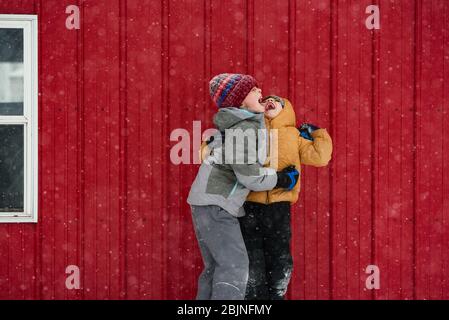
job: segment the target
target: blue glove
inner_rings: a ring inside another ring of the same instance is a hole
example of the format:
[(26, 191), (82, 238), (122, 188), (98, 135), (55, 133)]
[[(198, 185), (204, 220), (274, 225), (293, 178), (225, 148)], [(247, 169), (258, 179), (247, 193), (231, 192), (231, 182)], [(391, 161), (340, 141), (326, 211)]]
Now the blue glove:
[(300, 134), (300, 136), (304, 138), (305, 139), (313, 141), (313, 138), (311, 134), (314, 131), (320, 128), (312, 124), (304, 123), (303, 123), (298, 130), (299, 130)]
[(293, 189), (297, 182), (298, 181), (299, 173), (294, 166), (290, 166), (277, 173), (277, 183), (275, 187), (276, 188), (283, 188), (289, 191)]

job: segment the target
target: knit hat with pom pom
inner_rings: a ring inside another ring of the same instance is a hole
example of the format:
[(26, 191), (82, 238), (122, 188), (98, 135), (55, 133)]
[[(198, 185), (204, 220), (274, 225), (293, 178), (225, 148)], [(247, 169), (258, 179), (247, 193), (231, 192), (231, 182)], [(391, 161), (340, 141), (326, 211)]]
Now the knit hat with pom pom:
[(257, 87), (257, 82), (251, 75), (238, 74), (222, 73), (212, 78), (209, 83), (210, 93), (212, 99), (219, 108), (226, 107), (240, 107), (243, 101), (253, 87)]

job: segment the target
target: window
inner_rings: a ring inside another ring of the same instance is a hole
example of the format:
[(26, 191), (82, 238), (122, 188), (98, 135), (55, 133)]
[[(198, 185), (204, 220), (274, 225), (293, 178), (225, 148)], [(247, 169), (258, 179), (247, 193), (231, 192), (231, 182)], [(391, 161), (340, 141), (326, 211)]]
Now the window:
[(0, 222), (37, 222), (37, 204), (38, 194), (37, 186), (38, 172), (37, 159), (38, 137), (37, 119), (38, 115), (37, 96), (37, 16), (31, 15), (0, 15)]

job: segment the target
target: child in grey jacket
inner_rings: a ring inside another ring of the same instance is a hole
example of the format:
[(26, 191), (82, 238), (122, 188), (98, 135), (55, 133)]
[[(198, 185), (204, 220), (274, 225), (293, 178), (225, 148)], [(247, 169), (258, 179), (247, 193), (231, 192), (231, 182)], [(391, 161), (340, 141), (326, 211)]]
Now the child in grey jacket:
[(243, 204), (249, 192), (271, 190), (275, 188), (293, 188), (297, 181), (298, 171), (290, 168), (279, 173), (268, 167), (263, 167), (267, 154), (267, 147), (264, 117), (264, 106), (260, 104), (262, 94), (253, 76), (226, 73), (215, 76), (210, 82), (210, 95), (220, 110), (214, 115), (214, 123), (218, 131), (214, 136), (214, 154), (201, 164), (199, 171), (192, 185), (187, 201), (191, 205), (194, 227), (205, 267), (199, 278), (197, 299), (217, 299), (221, 300), (244, 299), (248, 274), (248, 257), (237, 217), (244, 216)]

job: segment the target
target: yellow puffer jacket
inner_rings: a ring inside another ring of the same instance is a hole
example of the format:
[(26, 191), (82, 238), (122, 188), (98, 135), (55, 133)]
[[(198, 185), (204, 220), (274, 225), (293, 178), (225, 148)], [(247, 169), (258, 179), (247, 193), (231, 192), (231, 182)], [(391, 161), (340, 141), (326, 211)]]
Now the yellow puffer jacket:
[[(265, 165), (273, 168), (279, 171), (293, 164), (300, 173), (299, 180), (295, 187), (290, 191), (279, 188), (268, 191), (252, 192), (248, 195), (246, 201), (268, 204), (276, 202), (287, 201), (294, 203), (298, 200), (301, 185), (301, 164), (309, 165), (317, 167), (326, 166), (331, 159), (332, 151), (332, 140), (326, 129), (319, 129), (312, 132), (313, 141), (308, 140), (301, 137), (296, 126), (296, 116), (290, 101), (283, 99), (285, 103), (284, 108), (276, 118), (272, 119), (264, 118), (270, 137), (269, 157)], [(201, 158), (204, 159), (209, 152), (206, 143), (202, 143)], [(277, 129), (275, 132), (271, 129)]]

